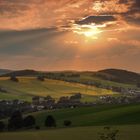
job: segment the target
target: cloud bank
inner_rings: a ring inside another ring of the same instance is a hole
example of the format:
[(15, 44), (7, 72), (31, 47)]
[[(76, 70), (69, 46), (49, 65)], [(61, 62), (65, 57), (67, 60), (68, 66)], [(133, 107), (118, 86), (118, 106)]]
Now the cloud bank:
[[(1, 0), (0, 3), (0, 60), (1, 62), (0, 67), (5, 68), (19, 69), (24, 68), (31, 68), (45, 70), (62, 70), (66, 69), (85, 70), (94, 70), (111, 67), (127, 69), (140, 72), (139, 59), (140, 61), (140, 28), (139, 24), (140, 20), (140, 0), (58, 0), (36, 0), (26, 0), (22, 1), (16, 0)], [(100, 31), (93, 40), (88, 39), (81, 35), (75, 33), (74, 30), (89, 30), (95, 26)]]

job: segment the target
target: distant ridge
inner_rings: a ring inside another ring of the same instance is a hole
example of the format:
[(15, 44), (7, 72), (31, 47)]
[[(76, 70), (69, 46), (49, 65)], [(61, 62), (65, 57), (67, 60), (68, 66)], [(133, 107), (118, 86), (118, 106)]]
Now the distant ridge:
[(14, 71), (1, 75), (3, 77), (16, 76), (36, 76), (44, 72), (34, 71), (36, 70), (29, 70), (27, 69), (25, 70)]
[[(103, 69), (105, 70), (101, 70), (96, 72), (92, 71), (88, 72), (80, 72), (72, 71), (68, 73), (74, 74), (72, 73), (76, 74), (76, 73), (80, 75), (84, 75), (85, 73), (89, 73), (94, 77), (96, 77), (100, 79), (111, 81), (118, 82), (118, 83), (135, 84), (140, 83), (140, 74), (133, 72), (125, 70), (117, 69)], [(45, 75), (49, 73), (53, 73), (58, 75), (60, 72), (60, 76), (61, 75), (65, 73), (65, 75), (68, 71), (51, 72), (46, 72), (31, 70), (25, 69), (27, 70), (20, 70), (16, 71), (4, 70), (2, 71), (1, 69), (1, 74), (0, 76), (4, 77), (15, 76), (32, 76)]]
[(4, 69), (0, 69), (0, 75), (6, 74), (12, 72), (12, 70)]
[(103, 79), (117, 82), (125, 83), (138, 84), (136, 83), (140, 82), (140, 74), (133, 72), (125, 70), (117, 69), (104, 69), (106, 70), (101, 70), (97, 72), (96, 71), (96, 76), (97, 76)]

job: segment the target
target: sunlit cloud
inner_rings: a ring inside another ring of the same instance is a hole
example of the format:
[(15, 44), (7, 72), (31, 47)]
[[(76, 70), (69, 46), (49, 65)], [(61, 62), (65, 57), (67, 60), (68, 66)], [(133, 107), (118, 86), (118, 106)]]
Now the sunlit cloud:
[(98, 0), (94, 2), (93, 5), (92, 9), (98, 13), (101, 14), (101, 13), (116, 14), (128, 12), (130, 7), (132, 6), (133, 2), (130, 0), (127, 1), (129, 2), (121, 3), (120, 0)]
[(95, 24), (87, 25), (79, 25), (75, 24), (74, 26), (73, 24), (73, 32), (79, 34), (79, 35), (83, 35), (87, 37), (90, 37), (94, 39), (97, 39), (97, 35), (101, 33), (102, 31), (97, 28), (99, 27), (103, 27), (101, 26), (96, 26)]
[(78, 21), (78, 20), (87, 16), (95, 16), (102, 15), (124, 14), (129, 12), (133, 10), (137, 11), (137, 4), (134, 3), (138, 1), (136, 0), (133, 1), (131, 0), (126, 1), (116, 0), (60, 0), (59, 2), (56, 0), (47, 1), (41, 0), (36, 1), (34, 0), (27, 0), (23, 1), (13, 0), (1, 0), (0, 3), (0, 17), (1, 21), (0, 25), (0, 29), (16, 29), (20, 30), (23, 29), (52, 27), (56, 27), (65, 26), (72, 23), (72, 21)]
[(140, 21), (140, 0), (58, 0), (23, 0), (25, 1), (17, 0), (0, 0), (0, 60), (1, 62), (0, 67), (5, 67), (14, 69), (23, 68), (31, 68), (45, 70), (62, 70), (66, 69), (87, 70), (96, 70), (111, 67), (124, 68), (136, 71), (140, 71), (139, 61), (140, 59), (140, 37), (139, 39), (140, 27), (139, 25)]

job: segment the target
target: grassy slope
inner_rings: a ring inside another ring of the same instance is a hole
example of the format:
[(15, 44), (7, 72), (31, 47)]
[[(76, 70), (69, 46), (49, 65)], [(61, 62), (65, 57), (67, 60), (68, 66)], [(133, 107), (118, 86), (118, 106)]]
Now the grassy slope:
[(118, 81), (123, 83), (136, 84), (140, 82), (140, 74), (129, 71), (118, 69), (106, 69), (104, 70), (103, 70), (96, 72), (96, 76), (97, 74), (98, 76), (103, 78), (104, 79), (110, 79), (114, 81)]
[[(92, 107), (85, 108), (67, 109), (53, 111), (47, 112), (41, 112), (33, 113), (37, 120), (37, 124), (41, 126), (46, 116), (47, 115), (51, 114), (52, 115), (56, 118), (58, 127), (56, 128), (58, 129), (35, 131), (31, 130), (23, 132), (5, 133), (0, 133), (0, 139), (5, 140), (10, 140), (8, 139), (17, 140), (32, 140), (30, 139), (39, 140), (47, 140), (45, 139), (52, 140), (97, 140), (98, 138), (98, 133), (103, 131), (103, 126), (107, 126), (111, 125), (114, 129), (118, 129), (119, 131), (118, 140), (139, 140), (140, 138), (140, 104), (135, 104), (131, 105), (111, 105)], [(69, 128), (64, 128), (62, 127), (63, 121), (68, 119), (71, 120), (73, 124), (73, 127)]]
[[(53, 73), (54, 77), (60, 78), (61, 80), (61, 78), (67, 80), (73, 80), (79, 82), (90, 82), (88, 81), (93, 82), (101, 83), (103, 86), (113, 86), (127, 88), (136, 88), (136, 83), (133, 83), (133, 81), (130, 85), (129, 81), (132, 81), (130, 80), (127, 81), (129, 82), (123, 83), (112, 81), (106, 79), (106, 80), (96, 74), (98, 74), (98, 72), (55, 72), (57, 73)], [(78, 77), (74, 77), (68, 76), (73, 74), (77, 74), (81, 76)], [(61, 75), (65, 75), (66, 76), (61, 76)], [(120, 78), (119, 75), (118, 78)], [(123, 79), (123, 76), (122, 77)]]
[[(111, 85), (127, 87), (136, 87), (136, 85), (139, 81), (140, 83), (140, 75), (137, 73), (136, 73), (129, 71), (118, 69), (104, 69), (106, 70), (101, 70), (96, 72), (90, 71), (79, 72), (77, 71), (66, 71), (48, 72), (44, 72), (32, 70), (25, 70), (13, 71), (9, 73), (2, 75), (6, 77), (8, 77), (12, 75), (19, 76), (35, 76), (35, 77), (39, 75), (45, 75), (50, 77), (50, 76), (54, 78), (65, 79), (65, 80), (70, 79), (75, 79), (77, 81), (90, 81), (99, 82), (105, 85)], [(80, 77), (78, 76), (75, 75), (80, 75)], [(117, 81), (119, 82), (114, 82)], [(123, 84), (124, 83), (126, 84)]]
[[(0, 135), (0, 139), (3, 140), (10, 140), (8, 139), (15, 140), (50, 140), (97, 140), (98, 138), (98, 133), (103, 131), (103, 127), (78, 127), (76, 128), (60, 129), (48, 130), (44, 131), (40, 131), (34, 132), (35, 131), (28, 132), (24, 132), (6, 133), (1, 133)], [(114, 126), (115, 129), (119, 129), (119, 131), (118, 140), (139, 140), (140, 138), (140, 125), (130, 125), (132, 126), (127, 125), (125, 126)]]
[(45, 96), (50, 95), (55, 98), (59, 98), (61, 96), (68, 96), (73, 94), (74, 93), (79, 92), (85, 95), (83, 100), (94, 100), (94, 98), (91, 99), (91, 96), (104, 95), (110, 94), (110, 95), (115, 94), (117, 94), (112, 92), (112, 91), (94, 87), (88, 86), (88, 87), (84, 85), (80, 84), (71, 83), (55, 80), (49, 80), (49, 79), (44, 82), (39, 81), (37, 80), (33, 77), (19, 77), (19, 81), (18, 83), (8, 80), (8, 78), (0, 78), (0, 87), (6, 88), (5, 89), (9, 92), (7, 93), (0, 93), (0, 98), (3, 99), (22, 99), (31, 100), (31, 97), (36, 95), (39, 96)]
[[(131, 84), (127, 84), (115, 82), (107, 80), (104, 80), (97, 76), (87, 72), (86, 74), (86, 72), (81, 74), (80, 73), (80, 78), (75, 78), (77, 81), (88, 82), (88, 81), (100, 83), (103, 85), (108, 86), (125, 87), (123, 88), (136, 88), (136, 85)], [(72, 77), (71, 79), (73, 79)]]
[(72, 122), (72, 126), (85, 126), (104, 125), (109, 125), (134, 124), (140, 124), (140, 104), (136, 104), (134, 105), (102, 105), (94, 107), (79, 108), (73, 109), (66, 109), (58, 110), (47, 112), (46, 111), (42, 112), (35, 113), (34, 116), (36, 117), (37, 123), (38, 125), (43, 126), (44, 126), (44, 121), (46, 116), (49, 115), (49, 114), (54, 116), (57, 121), (57, 126), (59, 127), (63, 127), (63, 121), (66, 120), (71, 120)]

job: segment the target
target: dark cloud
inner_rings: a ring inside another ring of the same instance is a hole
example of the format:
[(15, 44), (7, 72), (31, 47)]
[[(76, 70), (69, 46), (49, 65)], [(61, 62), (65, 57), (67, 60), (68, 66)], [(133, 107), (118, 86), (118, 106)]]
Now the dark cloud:
[(127, 4), (129, 1), (130, 0), (119, 0), (119, 4)]
[(11, 17), (15, 16), (15, 17), (26, 11), (30, 9), (30, 6), (29, 5), (24, 3), (23, 1), (11, 0), (4, 0), (0, 1), (0, 15), (5, 15), (6, 17), (6, 15), (10, 17), (11, 15)]
[[(137, 27), (131, 23), (139, 25), (140, 21), (139, 11), (140, 9), (140, 0), (58, 0), (0, 0), (0, 55), (1, 67), (5, 66), (13, 68), (21, 68), (26, 66), (39, 69), (47, 66), (47, 68), (55, 70), (59, 68), (66, 69), (72, 69), (72, 68), (80, 70), (85, 68), (90, 69), (99, 69), (102, 67), (110, 67), (114, 66), (119, 67), (133, 68), (138, 71), (140, 70), (139, 63), (140, 56), (139, 39), (139, 31)], [(83, 31), (90, 30), (90, 25), (83, 27), (80, 25), (86, 24), (90, 24), (95, 23), (97, 25), (101, 25), (105, 22), (106, 27), (98, 26), (96, 27), (103, 32), (97, 34), (97, 39), (88, 39), (84, 34), (76, 34), (73, 30), (79, 28)], [(128, 33), (128, 27), (133, 28)], [(73, 23), (77, 24), (75, 29)], [(117, 22), (108, 23), (115, 20)], [(129, 25), (125, 23), (129, 23)]]
[(140, 10), (140, 0), (134, 0), (133, 8), (134, 7), (136, 9)]
[(20, 31), (16, 30), (0, 30), (0, 40), (2, 41), (3, 38), (5, 38), (9, 37), (10, 38), (14, 36), (19, 37), (20, 36), (24, 37), (22, 36), (32, 36), (36, 34), (39, 34), (44, 32), (51, 33), (57, 31), (57, 28), (40, 28), (38, 29), (23, 30)]
[(96, 24), (100, 24), (111, 21), (116, 21), (116, 18), (113, 16), (107, 16), (102, 15), (98, 16), (90, 16), (82, 20), (74, 22), (77, 24), (81, 25), (95, 23)]
[(132, 14), (140, 12), (140, 0), (133, 0), (133, 2), (130, 8), (128, 9), (130, 10), (126, 13), (131, 14)]
[(63, 32), (57, 32), (59, 31), (55, 28), (50, 28), (46, 29), (44, 28), (42, 29), (27, 30), (19, 31), (0, 31), (0, 43), (1, 41), (0, 48), (0, 54), (11, 55), (17, 55), (35, 53), (36, 56), (38, 52), (32, 51), (35, 50), (36, 50), (36, 48), (40, 47), (41, 42), (43, 44), (44, 41), (47, 40), (47, 43), (49, 47), (49, 42), (50, 38), (54, 38), (54, 37), (59, 35)]
[[(119, 15), (123, 16), (127, 18), (129, 16), (129, 23), (131, 19), (129, 15), (133, 14), (137, 12), (138, 13), (140, 5), (140, 0), (86, 0), (59, 0), (59, 4), (57, 0), (53, 0), (49, 1), (45, 0), (13, 0), (0, 0), (0, 19), (1, 17), (0, 29), (4, 28), (7, 29), (26, 29), (43, 27), (60, 26), (67, 26), (67, 24), (71, 24), (72, 21), (76, 21), (77, 24), (87, 24), (94, 23), (99, 24), (110, 21), (115, 21), (116, 19), (111, 15)], [(87, 16), (87, 18), (83, 20), (78, 21), (78, 19), (80, 19)], [(99, 16), (89, 16), (91, 15), (101, 15)], [(12, 22), (9, 25), (8, 22)], [(108, 15), (109, 16), (104, 16), (104, 15)], [(94, 8), (92, 7), (95, 6)]]
[[(140, 0), (133, 0), (133, 2), (130, 8), (129, 7), (129, 11), (121, 15), (124, 17), (125, 21), (131, 24), (134, 24), (139, 25), (140, 23)], [(124, 0), (123, 0), (121, 1), (126, 1)]]
[(125, 16), (125, 19), (128, 23), (137, 25), (138, 27), (140, 24), (140, 16), (138, 17), (137, 17), (134, 15), (127, 15), (129, 16)]

